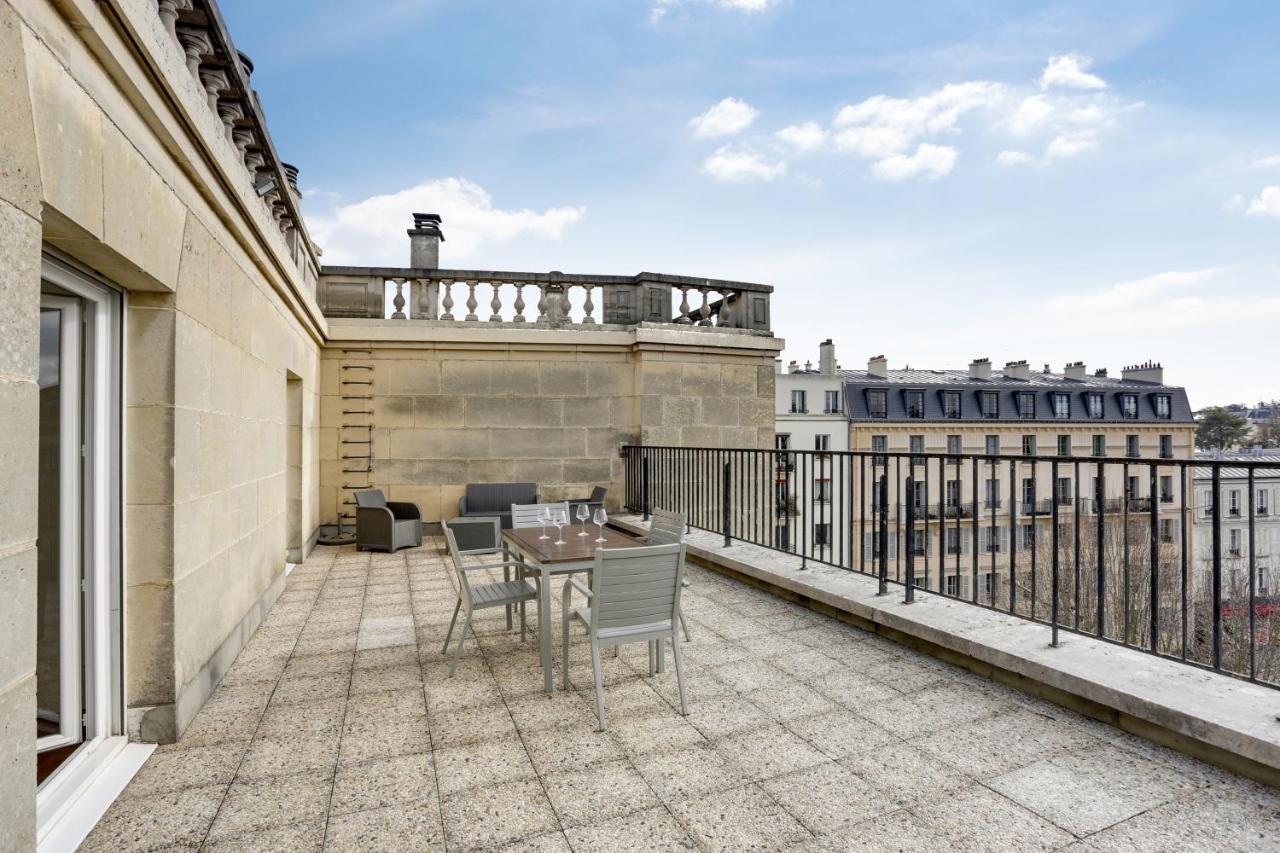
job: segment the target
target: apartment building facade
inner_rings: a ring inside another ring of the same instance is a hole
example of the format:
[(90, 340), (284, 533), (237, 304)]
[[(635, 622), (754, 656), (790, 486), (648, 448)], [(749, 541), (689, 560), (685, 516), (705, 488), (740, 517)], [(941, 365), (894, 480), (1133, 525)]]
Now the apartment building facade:
[(1209, 467), (1196, 467), (1193, 484), (1194, 504), (1192, 514), (1196, 552), (1195, 566), (1200, 586), (1211, 584), (1215, 566), (1214, 555), (1215, 504), (1217, 509), (1219, 567), (1223, 600), (1229, 605), (1239, 606), (1250, 597), (1270, 609), (1280, 602), (1276, 584), (1280, 577), (1280, 517), (1276, 508), (1280, 495), (1280, 452), (1230, 452), (1197, 453), (1197, 459), (1259, 463), (1263, 467), (1220, 467), (1216, 482)]

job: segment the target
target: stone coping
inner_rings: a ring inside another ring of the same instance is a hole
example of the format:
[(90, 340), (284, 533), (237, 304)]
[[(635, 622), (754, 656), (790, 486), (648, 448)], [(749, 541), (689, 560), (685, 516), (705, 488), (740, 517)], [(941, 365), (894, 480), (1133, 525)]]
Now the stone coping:
[(356, 341), (361, 342), (528, 344), (629, 346), (639, 344), (740, 349), (771, 353), (781, 352), (786, 342), (770, 333), (751, 330), (650, 323), (631, 326), (597, 324), (593, 325), (569, 324), (556, 327), (533, 323), (500, 323), (424, 320), (392, 320), (380, 318), (328, 318), (328, 346)]
[[(812, 562), (802, 569), (800, 558), (737, 541), (725, 549), (722, 535), (694, 529), (686, 538), (688, 557), (706, 566), (739, 575), (829, 612), (835, 611), (898, 640), (1107, 721), (1138, 734), (1267, 783), (1280, 786), (1280, 691), (1070, 632), (1059, 632), (1059, 647), (1050, 647), (1050, 627), (917, 589), (914, 604), (903, 603), (903, 587), (891, 584), (889, 595), (877, 596), (878, 582), (869, 576)], [(643, 533), (647, 525), (639, 515), (618, 514), (609, 522), (628, 532)]]

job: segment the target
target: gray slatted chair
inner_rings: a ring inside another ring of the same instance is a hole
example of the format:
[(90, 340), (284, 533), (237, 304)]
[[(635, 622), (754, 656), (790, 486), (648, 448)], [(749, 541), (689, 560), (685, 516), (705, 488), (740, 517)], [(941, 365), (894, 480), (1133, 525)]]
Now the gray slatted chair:
[[(458, 553), (463, 557), (482, 557), (492, 555), (500, 555), (501, 560), (510, 563), (520, 562), (520, 557), (509, 549), (503, 542), (502, 537), (501, 518), (497, 516), (471, 516), (455, 518), (445, 523), (451, 528), (458, 546)], [(509, 630), (513, 623), (513, 606), (507, 606), (506, 625)], [(504, 565), (503, 573), (505, 582), (512, 579), (511, 573), (512, 565)], [(523, 577), (523, 573), (518, 567), (515, 575), (517, 579)]]
[[(653, 545), (669, 544), (682, 542), (686, 526), (685, 518), (682, 514), (656, 508), (651, 511), (651, 524), (648, 535), (645, 539), (646, 544)], [(685, 618), (681, 610), (679, 616), (681, 628), (686, 641), (692, 642)], [(688, 586), (688, 581), (682, 581), (683, 586)]]
[(558, 502), (527, 504), (511, 504), (511, 529), (527, 529), (541, 526), (538, 516), (544, 507), (550, 507), (553, 511), (560, 510), (567, 513), (570, 505), (565, 501)]
[[(682, 714), (688, 714), (682, 671), (682, 658), (679, 635), (673, 627), (678, 614), (685, 546), (680, 543), (624, 549), (597, 550), (589, 588), (576, 578), (568, 578), (563, 588), (562, 611), (562, 652), (564, 689), (569, 690), (569, 633), (572, 620), (576, 619), (587, 627), (591, 650), (599, 730), (606, 730), (606, 720), (600, 652), (602, 648), (637, 642), (650, 643), (651, 657), (655, 645), (671, 639)], [(586, 597), (587, 607), (571, 608), (571, 598), (575, 590)]]
[(526, 602), (536, 599), (535, 587), (524, 578), (472, 585), (468, 577), (469, 572), (500, 568), (506, 570), (515, 567), (521, 570), (528, 568), (526, 564), (513, 560), (482, 564), (465, 564), (457, 542), (452, 522), (443, 526), (444, 533), (459, 585), (459, 597), (441, 653), (447, 653), (450, 640), (460, 611), (466, 611), (457, 646), (451, 662), (449, 676), (454, 676), (467, 634), (471, 627), (473, 612), (485, 608), (519, 606), (521, 641), (526, 637)]

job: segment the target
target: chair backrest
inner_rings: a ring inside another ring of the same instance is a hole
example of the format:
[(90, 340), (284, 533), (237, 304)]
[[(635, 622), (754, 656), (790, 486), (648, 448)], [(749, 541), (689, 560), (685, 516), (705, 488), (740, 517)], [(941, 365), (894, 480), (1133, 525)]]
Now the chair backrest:
[(469, 516), (454, 518), (443, 525), (453, 538), (457, 550), (460, 555), (490, 554), (501, 550), (501, 519), (495, 516)]
[(380, 490), (367, 490), (354, 493), (355, 500), (358, 507), (384, 507), (386, 504), (385, 494)]
[(533, 483), (489, 483), (485, 484), (469, 484), (466, 489), (467, 512), (501, 512), (514, 503), (534, 503), (537, 499), (537, 485)]
[(607, 488), (602, 486), (594, 487), (588, 500), (588, 503), (593, 504), (598, 504), (603, 503), (607, 495)]
[(686, 525), (685, 518), (682, 514), (656, 508), (651, 512), (651, 524), (646, 542), (650, 545), (668, 544), (683, 541)]
[(672, 544), (621, 549), (603, 549), (596, 551), (592, 579), (591, 628), (593, 632), (669, 624), (673, 626), (678, 615), (684, 550), (684, 544)]
[(566, 513), (570, 510), (566, 501), (552, 503), (540, 504), (511, 504), (511, 525), (513, 529), (540, 527), (542, 523), (538, 520), (538, 515), (544, 507), (549, 507), (553, 510), (560, 510)]
[(470, 585), (466, 573), (463, 569), (463, 558), (454, 534), (452, 523), (443, 525), (443, 530), (450, 555), (460, 585), (461, 599), (464, 603), (469, 614), (471, 604), (470, 600), (471, 596)]

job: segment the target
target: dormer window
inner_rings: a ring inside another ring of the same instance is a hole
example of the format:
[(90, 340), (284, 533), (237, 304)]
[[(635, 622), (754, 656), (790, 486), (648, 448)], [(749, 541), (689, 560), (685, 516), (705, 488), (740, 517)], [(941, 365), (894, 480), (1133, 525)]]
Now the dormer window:
[(883, 389), (868, 390), (867, 394), (869, 417), (882, 419), (887, 418), (887, 391)]
[(1034, 419), (1036, 416), (1036, 400), (1034, 392), (1019, 392), (1017, 397), (1019, 414), (1022, 419)]
[(977, 395), (979, 396), (980, 410), (982, 417), (986, 419), (995, 419), (999, 417), (999, 410), (998, 393), (994, 391), (982, 391)]
[(945, 418), (952, 419), (957, 419), (961, 418), (961, 394), (957, 391), (942, 391), (943, 413)]
[(1103, 394), (1094, 392), (1086, 394), (1086, 400), (1088, 417), (1092, 419), (1103, 419), (1104, 413)]
[(1138, 416), (1138, 399), (1136, 394), (1127, 394), (1119, 394), (1122, 417), (1126, 419), (1136, 419)]
[(1070, 397), (1069, 393), (1057, 392), (1052, 396), (1053, 404), (1053, 412), (1055, 419), (1069, 419), (1071, 415), (1070, 404)]
[(1164, 394), (1157, 394), (1154, 398), (1156, 418), (1166, 420), (1171, 419), (1171, 400), (1170, 395)]
[(915, 419), (924, 418), (924, 392), (919, 390), (906, 390), (904, 394), (907, 417)]

